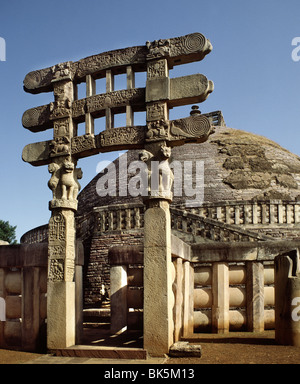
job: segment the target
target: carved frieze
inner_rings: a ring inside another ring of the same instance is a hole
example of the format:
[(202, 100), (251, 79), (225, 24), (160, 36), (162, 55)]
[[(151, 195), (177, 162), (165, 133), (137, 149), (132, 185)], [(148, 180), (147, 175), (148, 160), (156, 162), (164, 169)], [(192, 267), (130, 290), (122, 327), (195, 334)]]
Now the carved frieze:
[(56, 137), (51, 141), (50, 146), (50, 156), (53, 157), (58, 156), (69, 155), (71, 150), (70, 143), (70, 138), (66, 136), (62, 136), (60, 137)]
[(58, 213), (53, 214), (49, 222), (49, 244), (57, 246), (58, 244), (61, 248), (59, 249), (63, 250), (64, 249), (60, 246), (62, 241), (64, 246), (66, 239), (66, 221), (64, 215), (60, 212), (56, 212)]
[(151, 141), (164, 140), (168, 138), (169, 136), (169, 122), (164, 119), (159, 119), (161, 120), (152, 121), (147, 123), (147, 126), (146, 141)]
[(171, 45), (170, 39), (159, 39), (161, 40), (156, 40), (153, 42), (146, 41), (146, 45), (148, 49), (147, 59), (155, 59), (168, 56), (170, 55)]
[(70, 259), (58, 258), (49, 259), (48, 280), (53, 282), (72, 281), (74, 280), (75, 267), (74, 260)]
[(72, 62), (69, 61), (69, 62), (60, 63), (51, 67), (52, 73), (52, 82), (55, 82), (65, 80), (72, 80), (74, 75), (72, 66)]
[(136, 46), (112, 51), (103, 53), (85, 58), (77, 62), (77, 68), (76, 75), (80, 78), (92, 73), (99, 72), (112, 67), (125, 66), (135, 64), (141, 64), (145, 62), (146, 47), (142, 46)]
[(75, 264), (74, 262), (75, 252), (75, 237), (74, 216), (73, 212), (68, 212), (54, 211), (49, 222), (49, 237), (48, 256), (49, 260), (48, 269), (48, 277), (49, 281), (73, 281)]
[(65, 276), (64, 269), (64, 259), (50, 259), (49, 262), (49, 266), (48, 277), (49, 281), (64, 281), (64, 274)]
[(44, 69), (28, 73), (24, 80), (24, 87), (27, 92), (36, 93), (47, 91), (51, 91), (56, 81), (60, 81), (65, 78), (70, 78), (75, 81), (83, 80), (85, 76), (90, 75), (98, 77), (105, 77), (105, 69), (115, 68), (120, 73), (124, 67), (125, 74), (127, 65), (138, 66), (140, 70), (145, 64), (145, 71), (147, 61), (164, 57), (168, 58), (170, 67), (190, 62), (202, 60), (212, 49), (211, 43), (201, 33), (194, 33), (189, 35), (173, 38), (156, 40), (153, 42), (147, 42), (146, 45), (126, 48), (103, 53), (85, 58), (75, 62), (68, 62), (60, 64)]
[(101, 147), (120, 147), (125, 146), (128, 148), (136, 148), (140, 147), (144, 144), (146, 127), (144, 126), (134, 126), (132, 127), (127, 127), (115, 128), (104, 131), (100, 133), (100, 141)]
[(86, 113), (89, 113), (97, 115), (101, 115), (101, 110), (103, 115), (106, 108), (110, 108), (112, 109), (121, 107), (125, 107), (126, 105), (139, 106), (143, 106), (145, 103), (145, 88), (132, 88), (134, 89), (122, 90), (116, 91), (103, 94), (95, 95), (84, 99), (73, 101), (72, 110), (72, 116), (75, 118), (82, 116)]
[(151, 103), (147, 104), (146, 111), (146, 116), (147, 122), (152, 121), (156, 121), (161, 119), (165, 119), (167, 115), (167, 107), (166, 103), (162, 102), (154, 102), (156, 103)]
[(54, 95), (55, 101), (50, 104), (50, 119), (54, 120), (65, 117), (70, 116), (72, 111), (71, 108), (73, 100), (74, 93), (73, 86), (73, 82), (62, 79), (64, 80), (59, 82), (53, 83), (55, 84), (54, 89)]
[(97, 148), (96, 139), (94, 135), (89, 134), (89, 135), (76, 136), (72, 138), (71, 147), (71, 149), (72, 155), (81, 154), (86, 151), (90, 151), (93, 152), (93, 150)]
[(157, 60), (149, 62), (147, 66), (147, 79), (159, 78), (167, 76), (167, 71), (165, 58), (161, 60)]

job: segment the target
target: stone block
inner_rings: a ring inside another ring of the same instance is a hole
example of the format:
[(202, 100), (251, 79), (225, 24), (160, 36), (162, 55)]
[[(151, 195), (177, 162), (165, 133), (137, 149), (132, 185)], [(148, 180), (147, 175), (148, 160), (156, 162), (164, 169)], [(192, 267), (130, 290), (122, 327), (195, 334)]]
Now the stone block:
[(187, 342), (183, 341), (179, 341), (179, 342), (174, 343), (171, 347), (169, 351), (169, 356), (172, 357), (184, 357), (188, 358), (192, 357), (196, 357), (200, 358), (202, 354), (202, 350), (201, 345), (192, 345)]
[(15, 295), (17, 296), (7, 296), (6, 299), (6, 318), (9, 319), (18, 319), (22, 317), (21, 311), (21, 307), (22, 299), (20, 295)]
[(146, 102), (149, 102), (163, 100), (168, 100), (170, 97), (170, 80), (167, 76), (162, 78), (155, 79), (149, 80), (147, 81), (146, 94)]

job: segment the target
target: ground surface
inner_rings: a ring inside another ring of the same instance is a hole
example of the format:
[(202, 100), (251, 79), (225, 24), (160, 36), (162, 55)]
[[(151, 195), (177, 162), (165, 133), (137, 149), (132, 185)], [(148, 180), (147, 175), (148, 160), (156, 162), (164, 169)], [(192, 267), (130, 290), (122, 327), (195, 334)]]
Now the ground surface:
[[(202, 358), (170, 358), (153, 360), (153, 363), (166, 364), (300, 364), (300, 348), (289, 346), (280, 346), (275, 343), (273, 331), (267, 331), (259, 334), (245, 333), (231, 333), (227, 335), (203, 334), (196, 340), (191, 338), (189, 343), (196, 343), (201, 345), (202, 349)], [(4, 350), (0, 350), (0, 364), (22, 364), (26, 363), (61, 364), (74, 364), (78, 363), (83, 364), (89, 363), (110, 364), (120, 363), (120, 361), (96, 359), (53, 357), (48, 355), (36, 354), (21, 352)], [(141, 360), (137, 361), (132, 360), (130, 361), (121, 361), (123, 364), (144, 363)]]

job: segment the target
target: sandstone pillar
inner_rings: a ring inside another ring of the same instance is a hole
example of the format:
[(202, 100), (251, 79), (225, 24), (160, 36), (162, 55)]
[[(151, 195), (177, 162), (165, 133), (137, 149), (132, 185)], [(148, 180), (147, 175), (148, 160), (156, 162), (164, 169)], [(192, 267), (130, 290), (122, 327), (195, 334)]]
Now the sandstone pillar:
[(300, 308), (300, 284), (299, 261), (298, 251), (295, 250), (286, 254), (277, 256), (274, 260), (275, 262), (275, 336), (276, 342), (282, 345), (290, 345), (300, 347), (300, 318), (299, 314)]
[(220, 262), (213, 263), (212, 288), (213, 297), (212, 312), (212, 326), (213, 332), (220, 333), (225, 333), (229, 331), (229, 273), (228, 264)]
[(47, 343), (48, 349), (66, 348), (75, 344), (76, 327), (75, 314), (75, 284), (74, 280), (75, 262), (75, 235), (74, 212), (66, 210), (62, 210), (58, 212), (54, 211), (49, 223), (49, 247), (47, 297)]
[(81, 176), (81, 170), (76, 168), (76, 161), (71, 155), (71, 139), (76, 133), (76, 128), (71, 117), (71, 106), (74, 96), (74, 87), (67, 64), (62, 69), (59, 65), (56, 69), (53, 85), (55, 101), (51, 107), (52, 116), (54, 121), (54, 135), (51, 147), (51, 162), (47, 168), (52, 175), (48, 184), (53, 193), (53, 198), (48, 205), (52, 213), (49, 223), (48, 262), (47, 307), (47, 346), (49, 350), (69, 347), (76, 344), (76, 315), (75, 292), (75, 264), (76, 254), (75, 250), (76, 232), (74, 214), (77, 208), (77, 195), (80, 188), (78, 181)]
[(166, 354), (173, 343), (173, 312), (174, 298), (172, 290), (172, 280), (171, 273), (172, 269), (171, 248), (171, 232), (169, 204), (167, 201), (157, 200), (151, 200), (145, 213), (145, 226), (144, 231), (145, 235), (144, 242), (144, 347), (150, 355), (157, 356)]
[(127, 305), (127, 269), (126, 265), (112, 265), (110, 268), (110, 285), (111, 289), (110, 293), (111, 305), (111, 333), (116, 334), (124, 332), (127, 328), (127, 314), (128, 310)]
[(264, 331), (264, 265), (260, 262), (250, 261), (246, 263), (247, 267), (246, 278), (247, 312), (247, 330), (251, 332), (260, 332)]

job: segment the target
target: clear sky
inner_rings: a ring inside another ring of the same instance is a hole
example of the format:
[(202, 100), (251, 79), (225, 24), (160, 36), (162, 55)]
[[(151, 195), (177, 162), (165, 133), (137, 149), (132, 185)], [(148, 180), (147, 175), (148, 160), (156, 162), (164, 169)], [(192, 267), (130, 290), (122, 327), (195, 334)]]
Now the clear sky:
[[(26, 74), (31, 71), (48, 67), (63, 61), (75, 61), (94, 54), (129, 46), (144, 45), (147, 41), (180, 36), (195, 32), (203, 33), (212, 43), (214, 51), (201, 62), (181, 66), (171, 72), (171, 77), (202, 73), (215, 84), (215, 90), (199, 108), (204, 113), (221, 109), (228, 126), (268, 137), (300, 156), (300, 61), (292, 61), (292, 40), (300, 35), (300, 0), (153, 0), (149, 1), (139, 0), (87, 0), (83, 1), (73, 0), (0, 0), (0, 36), (6, 41), (6, 61), (0, 61), (0, 219), (9, 221), (11, 225), (17, 225), (17, 240), (26, 231), (48, 222), (50, 215), (47, 202), (53, 197), (47, 185), (50, 176), (46, 166), (34, 167), (21, 160), (22, 147), (30, 143), (52, 139), (52, 132), (33, 133), (23, 128), (21, 122), (23, 112), (30, 108), (52, 102), (52, 93), (33, 95), (23, 92), (23, 81)], [(82, 188), (96, 175), (97, 162), (111, 159), (106, 153), (79, 161), (78, 166), (83, 169)], [(187, 117), (189, 109), (177, 108), (172, 118)]]

